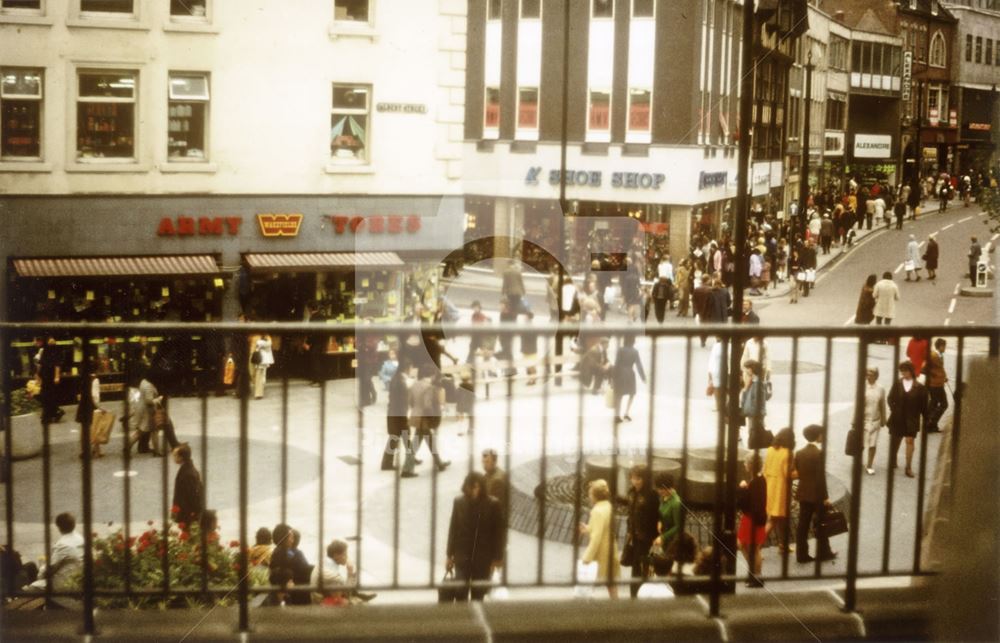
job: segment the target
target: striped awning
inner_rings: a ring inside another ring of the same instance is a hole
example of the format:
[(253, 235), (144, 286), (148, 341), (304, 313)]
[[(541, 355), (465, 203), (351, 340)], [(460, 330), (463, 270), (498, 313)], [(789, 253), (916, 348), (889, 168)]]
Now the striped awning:
[(84, 277), (125, 276), (192, 275), (211, 275), (219, 273), (219, 268), (214, 257), (210, 255), (163, 255), (157, 256), (105, 257), (79, 257), (14, 259), (12, 264), (20, 277)]
[(245, 259), (252, 270), (272, 271), (298, 271), (361, 268), (401, 267), (405, 264), (395, 252), (318, 252), (316, 253), (247, 253)]

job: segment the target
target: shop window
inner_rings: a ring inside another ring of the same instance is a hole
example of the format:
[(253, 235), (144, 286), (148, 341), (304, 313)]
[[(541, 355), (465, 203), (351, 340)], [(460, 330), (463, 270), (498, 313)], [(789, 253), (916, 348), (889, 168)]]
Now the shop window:
[(973, 38), (971, 34), (966, 35), (965, 50), (965, 62), (972, 62)]
[(632, 14), (633, 18), (652, 18), (655, 14), (655, 0), (632, 0)]
[(78, 159), (91, 160), (106, 158), (111, 159), (135, 159), (135, 113), (137, 74), (133, 72), (93, 71), (80, 71), (78, 77), (77, 110), (77, 142), (76, 155)]
[(209, 85), (208, 76), (204, 74), (172, 74), (169, 79), (168, 96), (168, 155), (170, 160), (207, 161), (207, 114), (209, 99)]
[(628, 133), (650, 133), (651, 102), (651, 91), (647, 89), (632, 88), (629, 92), (628, 125)]
[(943, 67), (946, 65), (946, 48), (945, 39), (941, 32), (936, 32), (931, 41), (929, 61), (930, 66)]
[(170, 0), (170, 14), (172, 18), (191, 18), (204, 19), (207, 14), (207, 0)]
[(486, 87), (485, 94), (484, 127), (486, 131), (485, 138), (497, 138), (500, 121), (500, 91), (498, 87)]
[(538, 127), (538, 88), (519, 88), (518, 93), (518, 117), (517, 126), (518, 130), (537, 131)]
[(81, 13), (113, 14), (121, 14), (130, 16), (135, 13), (134, 0), (80, 0), (80, 9)]
[(0, 157), (5, 159), (16, 158), (31, 158), (36, 159), (41, 157), (42, 70), (33, 69), (3, 68), (0, 86), (0, 141)]
[(334, 20), (340, 22), (347, 22), (366, 23), (370, 22), (370, 0), (335, 0), (334, 5)]
[(487, 19), (490, 20), (500, 20), (502, 17), (502, 0), (488, 0)]
[(41, 0), (2, 0), (0, 3), (0, 9), (4, 10), (23, 11), (29, 11), (33, 13), (40, 13), (42, 9)]
[(614, 0), (592, 0), (592, 18), (613, 18), (614, 14)]
[(589, 94), (588, 127), (588, 135), (592, 133), (598, 134), (593, 140), (606, 140), (610, 133), (610, 110), (611, 96), (610, 91), (600, 90), (591, 90)]
[(541, 0), (521, 0), (520, 9), (520, 15), (521, 19), (541, 19)]
[(980, 35), (975, 38), (975, 58), (974, 60), (977, 64), (982, 62), (983, 48), (983, 39)]
[(331, 117), (331, 155), (337, 159), (350, 159), (369, 162), (369, 148), (370, 86), (334, 84)]

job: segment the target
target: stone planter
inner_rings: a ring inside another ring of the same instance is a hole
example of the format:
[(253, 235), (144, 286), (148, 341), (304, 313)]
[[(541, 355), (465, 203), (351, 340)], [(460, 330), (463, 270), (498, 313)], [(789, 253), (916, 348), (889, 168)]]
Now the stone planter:
[[(12, 433), (12, 456), (14, 460), (22, 460), (32, 458), (41, 454), (43, 443), (43, 433), (40, 415), (35, 413), (20, 415), (10, 417), (10, 425)], [(1, 435), (0, 449), (6, 444), (6, 437)]]

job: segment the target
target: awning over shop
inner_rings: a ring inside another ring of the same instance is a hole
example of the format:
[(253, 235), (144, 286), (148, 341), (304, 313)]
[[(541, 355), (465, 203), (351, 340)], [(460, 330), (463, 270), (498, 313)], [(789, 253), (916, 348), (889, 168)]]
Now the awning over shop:
[(110, 257), (76, 257), (52, 258), (14, 259), (12, 264), (20, 277), (86, 277), (131, 276), (192, 275), (211, 275), (219, 273), (219, 268), (214, 257), (210, 255), (162, 255), (156, 256)]
[(315, 253), (250, 253), (245, 255), (246, 262), (252, 270), (283, 272), (326, 270), (337, 269), (401, 267), (405, 265), (401, 258), (394, 252), (319, 252)]

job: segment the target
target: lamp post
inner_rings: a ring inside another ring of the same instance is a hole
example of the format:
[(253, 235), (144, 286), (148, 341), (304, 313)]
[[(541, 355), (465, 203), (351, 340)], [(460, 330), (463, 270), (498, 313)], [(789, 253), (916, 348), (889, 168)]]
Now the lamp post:
[(801, 166), (800, 173), (798, 225), (800, 233), (804, 239), (807, 225), (807, 209), (809, 193), (809, 185), (808, 181), (811, 126), (811, 105), (812, 75), (814, 67), (812, 60), (812, 52), (811, 47), (807, 57), (807, 62), (805, 66), (806, 74), (804, 121), (804, 128), (801, 146)]

